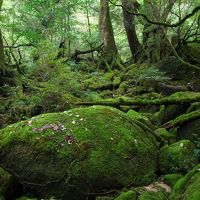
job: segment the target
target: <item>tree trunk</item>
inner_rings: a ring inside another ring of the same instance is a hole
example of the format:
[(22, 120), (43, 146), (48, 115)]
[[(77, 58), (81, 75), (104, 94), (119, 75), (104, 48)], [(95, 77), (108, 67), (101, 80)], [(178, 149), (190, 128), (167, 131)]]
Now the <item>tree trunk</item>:
[(104, 45), (102, 55), (104, 62), (106, 62), (109, 64), (113, 63), (113, 61), (115, 62), (118, 58), (118, 51), (115, 42), (114, 36), (113, 29), (110, 17), (109, 8), (109, 4), (108, 0), (100, 0), (100, 8), (99, 21), (100, 33), (100, 37), (101, 43), (105, 44)]
[[(5, 66), (4, 51), (3, 42), (2, 33), (0, 29), (0, 71), (6, 72), (5, 71)], [(0, 9), (1, 9), (3, 2), (3, 0), (0, 0)]]
[[(151, 63), (155, 63), (159, 61), (168, 54), (169, 50), (168, 44), (164, 35), (163, 34), (162, 27), (158, 26), (159, 25), (150, 24), (145, 22), (144, 26), (143, 35), (143, 47), (145, 54), (143, 58), (144, 58)], [(172, 0), (168, 2), (168, 5), (165, 5), (165, 7), (164, 11), (161, 11), (159, 3), (156, 4), (153, 0), (146, 0), (144, 1), (145, 9), (148, 13), (151, 13), (149, 17), (149, 18), (162, 21), (162, 22), (166, 22), (168, 16), (176, 0)], [(167, 29), (167, 27), (164, 28)]]
[[(127, 37), (129, 45), (132, 55), (133, 58), (136, 63), (139, 57), (140, 44), (137, 35), (135, 25), (135, 16), (128, 13), (125, 9), (121, 9), (123, 10), (123, 21)], [(139, 5), (137, 2), (138, 1), (132, 0), (131, 2), (128, 0), (121, 0), (123, 6), (127, 8), (127, 9), (132, 11), (136, 11)]]

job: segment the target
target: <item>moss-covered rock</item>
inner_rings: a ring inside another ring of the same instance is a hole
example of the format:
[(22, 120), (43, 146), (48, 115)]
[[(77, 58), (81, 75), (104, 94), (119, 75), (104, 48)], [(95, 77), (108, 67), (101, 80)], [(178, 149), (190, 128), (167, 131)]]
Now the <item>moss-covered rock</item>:
[(138, 200), (167, 200), (167, 196), (162, 192), (161, 191), (155, 192), (154, 192), (147, 191), (143, 193), (139, 196)]
[(164, 176), (163, 177), (163, 182), (170, 186), (172, 188), (173, 188), (177, 181), (183, 177), (181, 174), (168, 174)]
[(15, 200), (39, 200), (36, 198), (32, 198), (24, 196), (21, 197)]
[(127, 113), (127, 114), (130, 118), (139, 120), (140, 121), (149, 121), (149, 119), (145, 116), (144, 116), (140, 113), (133, 110), (129, 110)]
[(0, 163), (9, 169), (18, 176), (21, 183), (30, 190), (39, 194), (43, 197), (49, 197), (54, 196), (59, 198), (74, 199), (83, 199), (86, 194), (122, 187), (130, 184), (135, 185), (147, 184), (153, 180), (155, 176), (157, 157), (157, 145), (153, 136), (148, 130), (141, 127), (131, 119), (124, 113), (116, 109), (103, 106), (95, 106), (86, 108), (75, 109), (61, 113), (53, 113), (41, 115), (28, 120), (7, 127), (0, 132)]
[(170, 142), (175, 141), (176, 135), (172, 133), (171, 133), (164, 128), (159, 128), (155, 130), (154, 133), (159, 136), (160, 136), (166, 140)]
[(148, 127), (153, 128), (153, 126), (150, 121), (148, 117), (147, 117), (141, 113), (135, 111), (131, 109), (131, 111), (130, 109), (127, 113), (127, 117), (128, 115), (131, 119), (140, 121), (141, 122), (148, 126)]
[(197, 155), (194, 154), (195, 146), (191, 141), (187, 140), (183, 140), (176, 143), (169, 145), (164, 146), (160, 151), (160, 168), (161, 172), (165, 174), (169, 173), (173, 173), (182, 172), (184, 173), (190, 170), (198, 163), (198, 159)]
[(117, 200), (137, 200), (137, 193), (134, 191), (126, 191), (128, 192), (123, 192), (116, 198), (114, 199)]
[(199, 200), (200, 198), (200, 189), (199, 191), (200, 185), (200, 164), (197, 165), (197, 166), (192, 169), (189, 173), (184, 176), (186, 177), (181, 178), (175, 185), (170, 199), (173, 200)]
[(8, 190), (11, 190), (11, 187), (13, 180), (12, 176), (7, 172), (3, 169), (1, 167), (0, 170), (0, 195), (8, 196), (9, 193), (11, 193), (13, 192)]
[(96, 200), (114, 200), (114, 197), (104, 196), (99, 196), (94, 199)]

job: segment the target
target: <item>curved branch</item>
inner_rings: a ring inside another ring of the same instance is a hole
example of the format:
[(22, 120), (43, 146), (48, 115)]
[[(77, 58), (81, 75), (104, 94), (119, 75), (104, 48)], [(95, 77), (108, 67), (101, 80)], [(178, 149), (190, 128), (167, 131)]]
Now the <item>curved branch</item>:
[(34, 44), (30, 43), (26, 44), (20, 44), (16, 46), (4, 46), (4, 48), (11, 48), (16, 49), (20, 47), (36, 47)]
[(185, 21), (191, 17), (200, 10), (200, 6), (195, 7), (192, 11), (192, 12), (187, 15), (183, 18), (177, 22), (173, 24), (169, 24), (161, 22), (156, 22), (149, 19), (145, 14), (132, 12), (124, 6), (119, 4), (116, 4), (110, 0), (108, 1), (115, 6), (120, 7), (127, 11), (128, 13), (136, 16), (140, 16), (142, 17), (148, 22), (152, 24), (168, 27), (177, 27), (184, 23)]

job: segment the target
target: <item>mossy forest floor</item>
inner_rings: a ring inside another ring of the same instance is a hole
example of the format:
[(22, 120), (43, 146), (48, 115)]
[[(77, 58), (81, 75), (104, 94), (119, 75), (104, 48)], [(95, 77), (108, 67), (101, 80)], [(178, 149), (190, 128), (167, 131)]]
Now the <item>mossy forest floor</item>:
[[(0, 126), (1, 130), (0, 141), (0, 165), (0, 199), (51, 199), (98, 200), (200, 200), (200, 168), (199, 164), (200, 152), (200, 89), (199, 72), (189, 73), (186, 69), (187, 77), (179, 71), (173, 71), (173, 67), (163, 70), (145, 65), (129, 65), (124, 70), (114, 69), (108, 72), (101, 66), (92, 62), (66, 63), (56, 61), (44, 66), (24, 67), (22, 76), (12, 69), (6, 76), (6, 83), (0, 89)], [(57, 176), (60, 180), (70, 171), (74, 177), (71, 183), (80, 189), (66, 186), (62, 180), (56, 186), (52, 183)], [(71, 145), (77, 138), (76, 144), (72, 149), (65, 147), (65, 143)], [(42, 185), (43, 179), (47, 182), (52, 182), (47, 186)], [(31, 159), (33, 154), (35, 158), (35, 162)], [(68, 117), (62, 118), (66, 112)], [(78, 163), (73, 163), (74, 157)], [(63, 197), (58, 193), (63, 193)], [(42, 169), (46, 165), (46, 169)]]

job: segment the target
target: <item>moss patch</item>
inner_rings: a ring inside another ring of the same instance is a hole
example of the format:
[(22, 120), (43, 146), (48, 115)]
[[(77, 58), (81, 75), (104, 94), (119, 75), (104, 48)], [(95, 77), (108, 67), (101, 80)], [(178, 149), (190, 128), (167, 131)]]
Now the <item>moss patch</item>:
[(200, 198), (200, 189), (199, 191), (200, 185), (200, 164), (199, 164), (184, 177), (179, 180), (174, 187), (171, 197), (171, 199), (176, 200), (199, 200)]
[(175, 134), (169, 132), (164, 128), (159, 128), (155, 130), (154, 133), (159, 136), (160, 136), (166, 140), (170, 142), (175, 140), (176, 136)]
[(167, 145), (163, 147), (160, 151), (160, 169), (162, 173), (171, 173), (182, 172), (184, 173), (188, 171), (194, 167), (198, 162), (198, 158), (197, 157), (194, 153), (195, 146), (194, 145), (191, 141), (187, 140), (183, 140), (168, 146)]
[(123, 192), (116, 198), (114, 199), (117, 200), (137, 200), (137, 195), (135, 191), (126, 191), (128, 192)]
[(172, 188), (173, 188), (177, 181), (183, 177), (181, 174), (168, 174), (164, 176), (163, 179), (164, 183), (165, 183), (171, 187)]
[(143, 193), (139, 196), (138, 200), (167, 200), (167, 199), (166, 195), (162, 192), (161, 191), (157, 192), (151, 192), (147, 191)]

